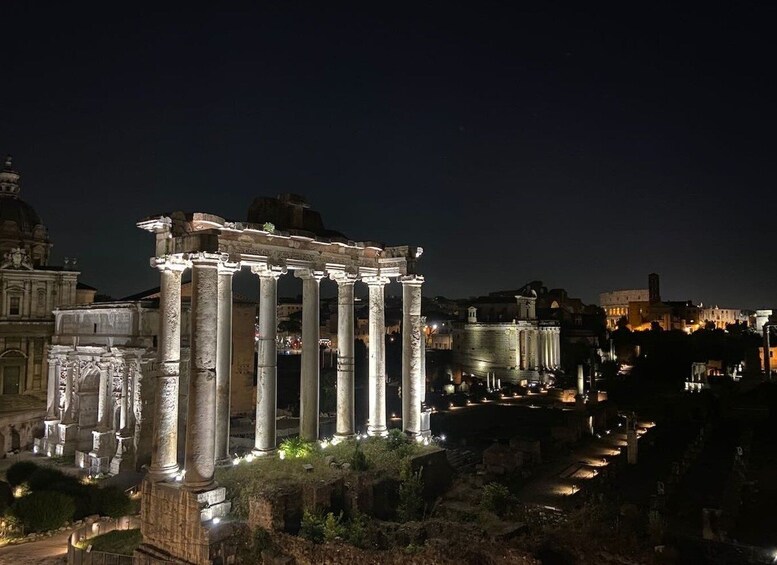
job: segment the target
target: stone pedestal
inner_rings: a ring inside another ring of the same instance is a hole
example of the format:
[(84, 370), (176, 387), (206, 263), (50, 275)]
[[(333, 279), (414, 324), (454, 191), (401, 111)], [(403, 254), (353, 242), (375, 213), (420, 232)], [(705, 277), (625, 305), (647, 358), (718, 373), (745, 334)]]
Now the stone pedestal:
[(96, 430), (92, 432), (93, 440), (93, 447), (88, 456), (90, 472), (95, 475), (109, 473), (110, 469), (111, 456), (115, 453), (116, 442), (115, 441), (115, 434), (111, 431), (100, 431)]
[(34, 452), (37, 454), (45, 455), (50, 457), (55, 454), (58, 441), (58, 428), (60, 423), (60, 419), (46, 419), (44, 422), (44, 437), (34, 440)]
[(60, 457), (70, 457), (74, 456), (77, 447), (78, 439), (78, 426), (74, 423), (65, 424), (60, 422), (57, 426), (57, 442), (55, 445), (55, 454)]
[(195, 492), (182, 487), (180, 483), (146, 481), (142, 484), (141, 529), (143, 543), (135, 552), (133, 562), (137, 565), (148, 565), (166, 563), (182, 563), (200, 565), (210, 565), (223, 550), (219, 545), (229, 531), (229, 524), (214, 524), (212, 519), (224, 517), (231, 509), (231, 503), (225, 500), (225, 488), (219, 487), (201, 492)]
[(134, 470), (134, 458), (133, 439), (132, 435), (127, 432), (120, 432), (116, 434), (116, 450), (114, 455), (110, 461), (110, 473), (115, 475), (122, 471), (129, 470)]

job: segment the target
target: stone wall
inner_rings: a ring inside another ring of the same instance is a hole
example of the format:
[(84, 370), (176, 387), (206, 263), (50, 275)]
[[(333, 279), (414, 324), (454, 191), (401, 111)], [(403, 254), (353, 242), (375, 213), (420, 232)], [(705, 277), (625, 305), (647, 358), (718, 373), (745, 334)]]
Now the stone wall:
[[(232, 527), (230, 523), (213, 524), (211, 514), (216, 514), (213, 509), (224, 503), (224, 490), (219, 488), (203, 493), (197, 493), (186, 490), (178, 483), (154, 483), (144, 480), (142, 487), (141, 522), (140, 527), (143, 538), (143, 543), (134, 555), (134, 564), (139, 565), (157, 565), (163, 563), (187, 563), (199, 565), (210, 565), (217, 554), (223, 558), (235, 551), (231, 544)], [(223, 559), (222, 563), (228, 563), (229, 559)]]

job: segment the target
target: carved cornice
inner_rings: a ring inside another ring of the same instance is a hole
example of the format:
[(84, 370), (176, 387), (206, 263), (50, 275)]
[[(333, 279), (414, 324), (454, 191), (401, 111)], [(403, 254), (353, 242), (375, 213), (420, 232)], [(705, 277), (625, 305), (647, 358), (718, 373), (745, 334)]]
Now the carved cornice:
[(412, 274), (399, 277), (399, 281), (404, 285), (416, 286), (420, 286), (424, 283), (424, 278), (422, 275)]
[(391, 282), (389, 277), (380, 275), (371, 275), (362, 277), (362, 281), (369, 286), (383, 286)]
[(357, 274), (342, 271), (338, 272), (329, 272), (329, 278), (334, 281), (339, 285), (352, 285), (360, 279)]

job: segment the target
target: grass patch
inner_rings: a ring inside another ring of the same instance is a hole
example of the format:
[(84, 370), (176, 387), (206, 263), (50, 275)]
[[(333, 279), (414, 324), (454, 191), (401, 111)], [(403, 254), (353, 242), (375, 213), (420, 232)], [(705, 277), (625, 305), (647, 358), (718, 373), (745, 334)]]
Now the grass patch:
[[(331, 480), (361, 471), (379, 477), (385, 476), (399, 478), (403, 465), (410, 457), (434, 450), (435, 446), (426, 446), (396, 437), (386, 438), (372, 437), (356, 441), (350, 440), (322, 448), (319, 443), (307, 443), (305, 449), (294, 443), (294, 451), (298, 456), (281, 458), (277, 456), (256, 459), (250, 462), (244, 460), (234, 467), (217, 469), (216, 478), (220, 485), (226, 487), (228, 497), (233, 503), (233, 510), (237, 516), (247, 517), (249, 500), (257, 495), (283, 489), (289, 486)], [(336, 466), (330, 466), (327, 457), (331, 457)], [(308, 472), (303, 465), (310, 465), (314, 468)], [(339, 467), (344, 463), (348, 463), (349, 469)]]
[(86, 545), (91, 545), (93, 551), (98, 551), (123, 555), (132, 555), (134, 551), (141, 543), (142, 539), (140, 529), (131, 529), (127, 530), (115, 530), (88, 540), (82, 541)]

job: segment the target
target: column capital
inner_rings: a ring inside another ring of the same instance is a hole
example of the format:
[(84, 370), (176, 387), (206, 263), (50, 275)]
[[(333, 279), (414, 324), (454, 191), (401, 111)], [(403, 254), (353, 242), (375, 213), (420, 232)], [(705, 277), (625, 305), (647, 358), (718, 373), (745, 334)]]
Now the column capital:
[(359, 280), (358, 275), (352, 273), (342, 272), (329, 272), (329, 278), (334, 281), (339, 285), (352, 285)]
[(207, 252), (197, 252), (188, 254), (188, 258), (192, 265), (209, 266), (218, 267), (220, 264), (223, 258), (222, 254)]
[(362, 282), (370, 286), (383, 286), (390, 283), (390, 278), (386, 276), (378, 275), (371, 275), (362, 277)]
[(318, 284), (326, 276), (326, 272), (324, 270), (304, 269), (299, 269), (294, 271), (294, 276), (303, 280), (310, 279), (314, 279)]
[(150, 261), (151, 266), (160, 270), (161, 271), (169, 271), (181, 273), (191, 266), (190, 262), (178, 255), (167, 255), (160, 257), (152, 257)]
[(404, 285), (415, 286), (420, 286), (424, 283), (424, 278), (422, 275), (412, 274), (399, 277), (399, 281)]
[(260, 277), (264, 277), (277, 279), (281, 276), (287, 273), (287, 268), (284, 266), (273, 266), (266, 264), (261, 264), (259, 265), (252, 265), (250, 268), (252, 273)]
[(236, 272), (240, 270), (241, 266), (239, 262), (232, 262), (225, 258), (222, 257), (218, 265), (218, 273), (221, 275), (232, 275)]

